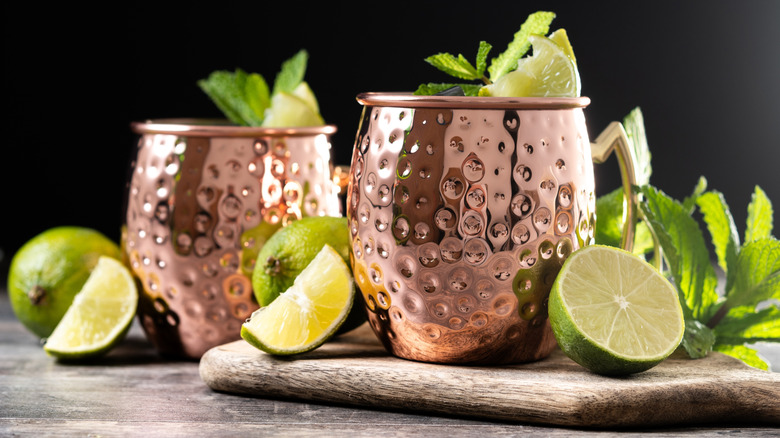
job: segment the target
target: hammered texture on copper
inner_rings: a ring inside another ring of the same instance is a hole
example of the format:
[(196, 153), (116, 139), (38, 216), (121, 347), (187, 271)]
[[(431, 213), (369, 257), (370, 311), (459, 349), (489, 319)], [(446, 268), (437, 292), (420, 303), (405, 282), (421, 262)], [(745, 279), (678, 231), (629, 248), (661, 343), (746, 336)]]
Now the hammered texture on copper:
[(357, 284), (364, 295), (372, 328), (391, 354), (414, 360), (448, 363), (518, 363), (546, 357), (556, 345), (547, 318), (547, 300), (551, 286), (564, 260), (572, 251), (593, 241), (595, 200), (590, 146), (582, 108), (547, 110), (478, 110), (365, 106), (354, 149), (347, 203), (352, 243), (352, 264)]
[(243, 251), (250, 251), (255, 243), (246, 233), (264, 222), (284, 225), (303, 216), (341, 215), (338, 190), (331, 178), (330, 145), (327, 135), (297, 136), (272, 136), (257, 138), (230, 137), (218, 138), (145, 133), (141, 135), (129, 185), (124, 244), (132, 269), (140, 284), (139, 318), (147, 335), (162, 354), (198, 358), (210, 348), (240, 338), (240, 326), (258, 308), (247, 273), (252, 271), (254, 259), (241, 256)]

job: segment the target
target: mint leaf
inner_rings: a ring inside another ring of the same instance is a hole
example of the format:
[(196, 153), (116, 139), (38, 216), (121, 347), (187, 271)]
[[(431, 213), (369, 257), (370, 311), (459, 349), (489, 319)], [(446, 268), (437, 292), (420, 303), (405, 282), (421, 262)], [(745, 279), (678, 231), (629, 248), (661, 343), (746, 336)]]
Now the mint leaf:
[(699, 196), (705, 192), (707, 188), (707, 180), (702, 175), (698, 181), (691, 195), (687, 196), (683, 201), (683, 206), (684, 210), (691, 214), (695, 211), (696, 205), (697, 200)]
[(477, 96), (482, 85), (468, 84), (442, 83), (429, 83), (427, 84), (421, 84), (413, 94), (418, 95), (434, 95), (455, 86), (460, 86), (466, 96)]
[(529, 16), (518, 31), (514, 35), (513, 41), (509, 43), (507, 49), (496, 58), (492, 60), (488, 70), (491, 82), (495, 82), (500, 77), (516, 68), (518, 60), (524, 56), (530, 47), (528, 37), (533, 34), (544, 35), (548, 33), (550, 25), (555, 17), (553, 12), (540, 11), (534, 13)]
[(651, 155), (646, 136), (643, 116), (640, 108), (636, 107), (624, 118), (623, 123), (628, 139), (630, 152), (632, 155), (635, 170), (636, 184), (640, 186), (649, 184), (652, 172), (651, 159)]
[(737, 344), (761, 342), (780, 342), (780, 309), (773, 304), (758, 311), (754, 307), (744, 306), (732, 308), (720, 323), (714, 328), (717, 338), (717, 343), (732, 344)]
[(493, 46), (484, 41), (481, 41), (479, 46), (477, 55), (476, 60), (476, 67), (477, 73), (481, 79), (484, 74), (484, 72), (487, 66), (487, 56)]
[(262, 113), (255, 113), (254, 109), (246, 102), (247, 80), (248, 74), (239, 68), (235, 72), (221, 71), (216, 71), (210, 74), (208, 78), (197, 82), (198, 86), (204, 91), (231, 122), (239, 125), (250, 126), (262, 124)]
[(597, 198), (596, 203), (596, 208), (595, 243), (605, 245), (616, 247), (620, 247), (623, 224), (623, 208), (624, 200), (622, 188), (619, 188)]
[(744, 345), (729, 345), (722, 344), (714, 346), (714, 350), (738, 359), (750, 366), (763, 370), (769, 370), (769, 365), (759, 356), (757, 351)]
[(448, 53), (439, 53), (425, 58), (425, 61), (442, 71), (454, 77), (467, 80), (473, 80), (480, 79), (481, 75), (474, 66), (471, 65), (460, 53), (457, 58)]
[(251, 73), (246, 79), (244, 90), (244, 97), (245, 95), (247, 105), (251, 108), (254, 114), (258, 116), (261, 122), (266, 109), (270, 107), (271, 103), (268, 85), (262, 76), (256, 73)]
[(279, 72), (275, 78), (272, 95), (281, 92), (292, 93), (297, 86), (302, 82), (306, 71), (308, 60), (308, 52), (305, 50), (301, 50), (283, 63)]
[(690, 357), (696, 359), (706, 357), (713, 347), (716, 339), (715, 335), (712, 330), (697, 320), (685, 318), (685, 333), (682, 340), (681, 345), (686, 351)]
[(773, 206), (763, 190), (758, 186), (756, 186), (750, 203), (748, 207), (748, 213), (747, 226), (745, 236), (745, 241), (748, 242), (771, 236), (773, 225)]
[[(618, 188), (607, 194), (598, 197), (596, 203), (596, 209), (597, 217), (595, 231), (595, 242), (599, 244), (621, 248), (622, 241), (624, 196), (622, 188)], [(644, 222), (637, 222), (634, 244), (633, 253), (637, 255), (646, 255), (654, 249), (654, 244), (652, 236), (648, 227)]]
[(728, 273), (729, 266), (734, 265), (740, 247), (739, 236), (734, 221), (724, 197), (720, 192), (714, 191), (710, 191), (699, 196), (696, 202), (702, 212), (704, 221), (708, 227), (719, 264), (723, 271)]
[(681, 296), (681, 302), (686, 319), (707, 320), (711, 317), (719, 298), (716, 290), (717, 280), (702, 233), (697, 222), (689, 214), (680, 203), (650, 185), (640, 188), (645, 200), (640, 205), (644, 219), (657, 238), (666, 258), (674, 282)]
[(735, 278), (731, 287), (726, 292), (726, 304), (731, 308), (741, 306), (756, 306), (761, 302), (772, 298), (780, 299), (780, 241), (771, 237), (750, 242), (743, 246), (737, 257), (734, 268)]

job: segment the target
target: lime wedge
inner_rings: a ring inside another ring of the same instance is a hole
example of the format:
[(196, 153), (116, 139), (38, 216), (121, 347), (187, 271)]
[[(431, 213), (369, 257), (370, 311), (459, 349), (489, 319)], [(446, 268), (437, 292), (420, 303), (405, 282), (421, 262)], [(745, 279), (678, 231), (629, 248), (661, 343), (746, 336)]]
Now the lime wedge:
[(318, 102), (313, 92), (307, 82), (303, 81), (293, 90), (292, 94), (307, 103), (309, 107), (313, 109), (317, 113), (319, 113), (319, 107)]
[(348, 267), (340, 255), (330, 245), (325, 245), (309, 264), (296, 278), (293, 285), (267, 306), (255, 311), (249, 320), (243, 324), (241, 331), (242, 338), (255, 347), (273, 355), (288, 355), (301, 353), (315, 349), (333, 336), (348, 316), (354, 300), (353, 280)]
[[(567, 52), (571, 47), (565, 48), (549, 38), (537, 35), (530, 35), (529, 40), (533, 47), (533, 56), (522, 58), (518, 63), (518, 68), (500, 77), (492, 84), (483, 87), (479, 94), (501, 97), (580, 97), (581, 86), (579, 73), (572, 52), (570, 56)], [(555, 37), (568, 42), (564, 35)]]
[(654, 268), (638, 256), (613, 247), (591, 245), (576, 251), (567, 259), (554, 283), (548, 303), (551, 326), (560, 347), (574, 361), (600, 375), (624, 375), (645, 371), (663, 361), (680, 345), (684, 331), (684, 319), (677, 292), (673, 285)]
[(95, 356), (105, 353), (123, 339), (129, 328), (136, 313), (138, 295), (135, 282), (128, 269), (119, 261), (110, 257), (102, 256), (61, 320), (44, 344), (44, 351), (55, 357), (65, 359), (77, 359)]
[(266, 110), (264, 119), (262, 125), (264, 127), (285, 127), (318, 126), (323, 125), (324, 121), (318, 112), (310, 106), (310, 102), (300, 97), (293, 94), (283, 92), (279, 92), (274, 95), (271, 100), (271, 106)]
[(565, 29), (562, 28), (557, 30), (550, 34), (548, 38), (560, 46), (564, 51), (572, 60), (576, 64), (576, 59), (569, 39), (567, 33)]

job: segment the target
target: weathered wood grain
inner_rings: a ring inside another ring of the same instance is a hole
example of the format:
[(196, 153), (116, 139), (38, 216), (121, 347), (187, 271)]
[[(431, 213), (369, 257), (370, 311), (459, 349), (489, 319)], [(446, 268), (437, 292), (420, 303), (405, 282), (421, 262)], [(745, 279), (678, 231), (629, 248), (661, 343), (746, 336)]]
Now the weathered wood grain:
[(200, 361), (199, 372), (204, 382), (215, 391), (238, 394), (333, 403), (417, 413), (435, 413), (487, 419), (548, 425), (598, 427), (663, 426), (735, 421), (756, 424), (780, 425), (780, 374), (753, 369), (730, 357), (716, 353), (698, 361), (675, 355), (653, 369), (632, 376), (617, 378), (599, 376), (589, 372), (569, 359), (559, 350), (543, 361), (529, 364), (494, 367), (470, 367), (419, 363), (389, 356), (366, 327), (306, 354), (295, 357), (276, 357), (263, 353), (241, 340), (211, 349)]

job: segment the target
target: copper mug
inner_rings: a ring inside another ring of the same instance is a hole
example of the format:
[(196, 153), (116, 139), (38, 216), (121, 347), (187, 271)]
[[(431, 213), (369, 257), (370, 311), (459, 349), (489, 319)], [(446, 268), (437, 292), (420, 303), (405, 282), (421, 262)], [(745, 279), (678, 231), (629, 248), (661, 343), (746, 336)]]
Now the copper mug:
[(146, 335), (163, 355), (196, 359), (212, 347), (240, 338), (240, 326), (258, 306), (250, 285), (254, 259), (247, 256), (256, 244), (251, 231), (264, 224), (282, 226), (304, 216), (341, 216), (341, 203), (330, 155), (330, 136), (337, 130), (333, 125), (284, 129), (241, 127), (214, 120), (183, 119), (140, 122), (130, 125), (139, 140), (127, 191), (126, 214), (122, 240), (127, 258), (140, 286), (139, 318)]
[(351, 261), (356, 282), (364, 296), (371, 327), (389, 352), (401, 358), (427, 362), (469, 364), (502, 364), (534, 361), (548, 356), (557, 345), (547, 317), (547, 301), (551, 286), (566, 257), (577, 249), (593, 242), (596, 215), (593, 161), (602, 162), (617, 149), (629, 207), (623, 246), (629, 249), (633, 239), (635, 198), (633, 166), (623, 125), (615, 121), (592, 146), (588, 136), (583, 109), (591, 102), (588, 98), (510, 98), (447, 96), (415, 96), (406, 94), (368, 93), (357, 96), (364, 109), (354, 145), (347, 196), (347, 211), (352, 241)]

